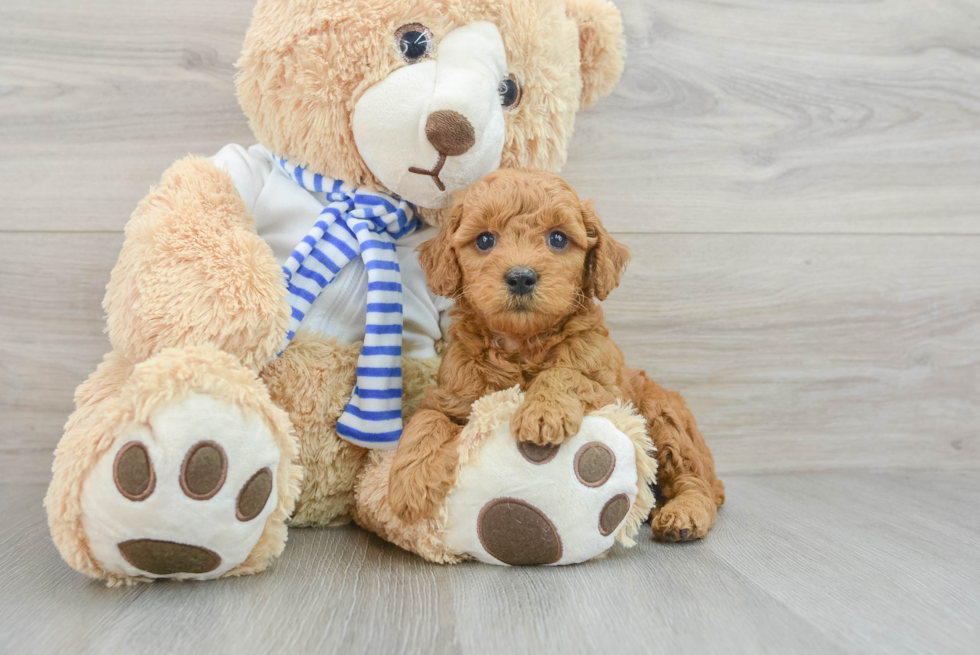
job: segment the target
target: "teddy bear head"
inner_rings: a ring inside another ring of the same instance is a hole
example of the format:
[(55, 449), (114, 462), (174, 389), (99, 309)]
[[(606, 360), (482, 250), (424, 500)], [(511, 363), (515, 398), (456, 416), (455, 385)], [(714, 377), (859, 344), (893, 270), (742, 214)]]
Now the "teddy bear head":
[(259, 141), (279, 156), (287, 157), (319, 173), (357, 186), (366, 185), (398, 195), (422, 208), (441, 209), (451, 204), (453, 194), (500, 167), (525, 167), (556, 170), (564, 163), (576, 112), (611, 91), (622, 70), (622, 27), (618, 10), (606, 0), (259, 0), (246, 38), (237, 83), (240, 102)]

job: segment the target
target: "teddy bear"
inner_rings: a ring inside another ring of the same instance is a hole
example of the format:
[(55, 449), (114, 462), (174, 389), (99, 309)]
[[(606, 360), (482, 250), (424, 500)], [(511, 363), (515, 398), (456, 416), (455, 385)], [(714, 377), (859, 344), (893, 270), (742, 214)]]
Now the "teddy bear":
[[(450, 301), (429, 292), (414, 249), (433, 235), (455, 193), (499, 167), (561, 168), (577, 112), (611, 91), (622, 71), (623, 45), (620, 15), (608, 0), (258, 0), (238, 64), (237, 95), (258, 143), (248, 148), (231, 144), (210, 158), (191, 156), (176, 162), (133, 213), (103, 301), (112, 350), (75, 393), (76, 408), (58, 445), (45, 504), (52, 538), (70, 567), (111, 584), (166, 578), (203, 579), (260, 572), (283, 550), (288, 526), (337, 526), (359, 515), (367, 527), (385, 535), (378, 508), (365, 498), (358, 512), (358, 481), (376, 469), (382, 452), (396, 447), (400, 429), (436, 376)], [(634, 435), (636, 427), (598, 417), (605, 434)], [(628, 470), (625, 484), (642, 496), (644, 474)], [(477, 548), (450, 541), (443, 562)], [(636, 517), (621, 517), (609, 534), (635, 527)], [(461, 470), (459, 479), (480, 477), (476, 468)]]

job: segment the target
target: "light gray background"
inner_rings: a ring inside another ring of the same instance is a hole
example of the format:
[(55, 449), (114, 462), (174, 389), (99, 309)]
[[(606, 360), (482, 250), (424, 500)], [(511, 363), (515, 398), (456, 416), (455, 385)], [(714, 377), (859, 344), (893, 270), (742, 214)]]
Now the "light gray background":
[(980, 629), (980, 129), (980, 3), (976, 0), (620, 0), (630, 48), (626, 72), (614, 95), (580, 115), (564, 175), (596, 206), (613, 233), (632, 247), (635, 258), (622, 286), (605, 305), (614, 335), (633, 364), (686, 395), (715, 454), (730, 495), (716, 529), (705, 543), (674, 547), (642, 542), (602, 561), (560, 571), (431, 566), (356, 529), (293, 531), (284, 557), (264, 576), (205, 584), (162, 584), (110, 590), (69, 570), (50, 543), (40, 502), (73, 391), (108, 349), (100, 302), (130, 212), (171, 161), (190, 152), (209, 156), (228, 142), (253, 142), (235, 99), (231, 75), (253, 4), (245, 0), (1, 0), (0, 13), (0, 652), (345, 652), (939, 652), (976, 652)]

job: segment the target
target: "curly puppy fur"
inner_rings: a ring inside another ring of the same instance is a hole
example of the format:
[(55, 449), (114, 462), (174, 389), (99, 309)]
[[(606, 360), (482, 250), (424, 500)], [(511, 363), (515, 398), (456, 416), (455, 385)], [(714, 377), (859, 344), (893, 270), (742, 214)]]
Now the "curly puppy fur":
[[(433, 516), (453, 484), (459, 434), (475, 401), (486, 394), (518, 385), (527, 393), (524, 403), (510, 421), (516, 438), (540, 444), (559, 443), (578, 432), (584, 414), (622, 399), (630, 399), (646, 419), (659, 464), (657, 482), (667, 502), (652, 513), (653, 537), (669, 542), (702, 539), (712, 527), (725, 490), (715, 474), (713, 458), (681, 396), (661, 388), (642, 372), (627, 367), (620, 349), (611, 341), (599, 304), (616, 287), (630, 255), (627, 248), (610, 237), (593, 210), (591, 202), (582, 202), (574, 190), (560, 177), (544, 171), (499, 170), (474, 185), (456, 202), (438, 236), (420, 247), (420, 259), (433, 291), (456, 299), (449, 347), (440, 366), (437, 388), (428, 390), (420, 410), (407, 425), (390, 471), (390, 500), (396, 515), (409, 522)], [(537, 278), (530, 293), (515, 294), (505, 278), (516, 266), (532, 270)], [(482, 250), (477, 245), (478, 236), (492, 234), (493, 246)], [(554, 247), (553, 233), (565, 234), (564, 247)]]

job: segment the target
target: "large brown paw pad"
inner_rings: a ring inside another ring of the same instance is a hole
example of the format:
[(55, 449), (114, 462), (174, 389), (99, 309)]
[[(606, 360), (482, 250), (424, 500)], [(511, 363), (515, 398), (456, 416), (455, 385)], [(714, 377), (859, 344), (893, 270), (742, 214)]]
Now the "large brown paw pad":
[(510, 498), (498, 498), (487, 503), (480, 512), (477, 522), (477, 532), (484, 549), (495, 558), (507, 564), (524, 566), (553, 564), (562, 558), (562, 543), (554, 524), (542, 511), (524, 501)]
[(206, 548), (173, 542), (150, 539), (134, 539), (118, 544), (119, 551), (125, 560), (138, 569), (157, 575), (171, 575), (180, 573), (201, 574), (210, 572), (220, 567), (221, 559), (218, 554)]

